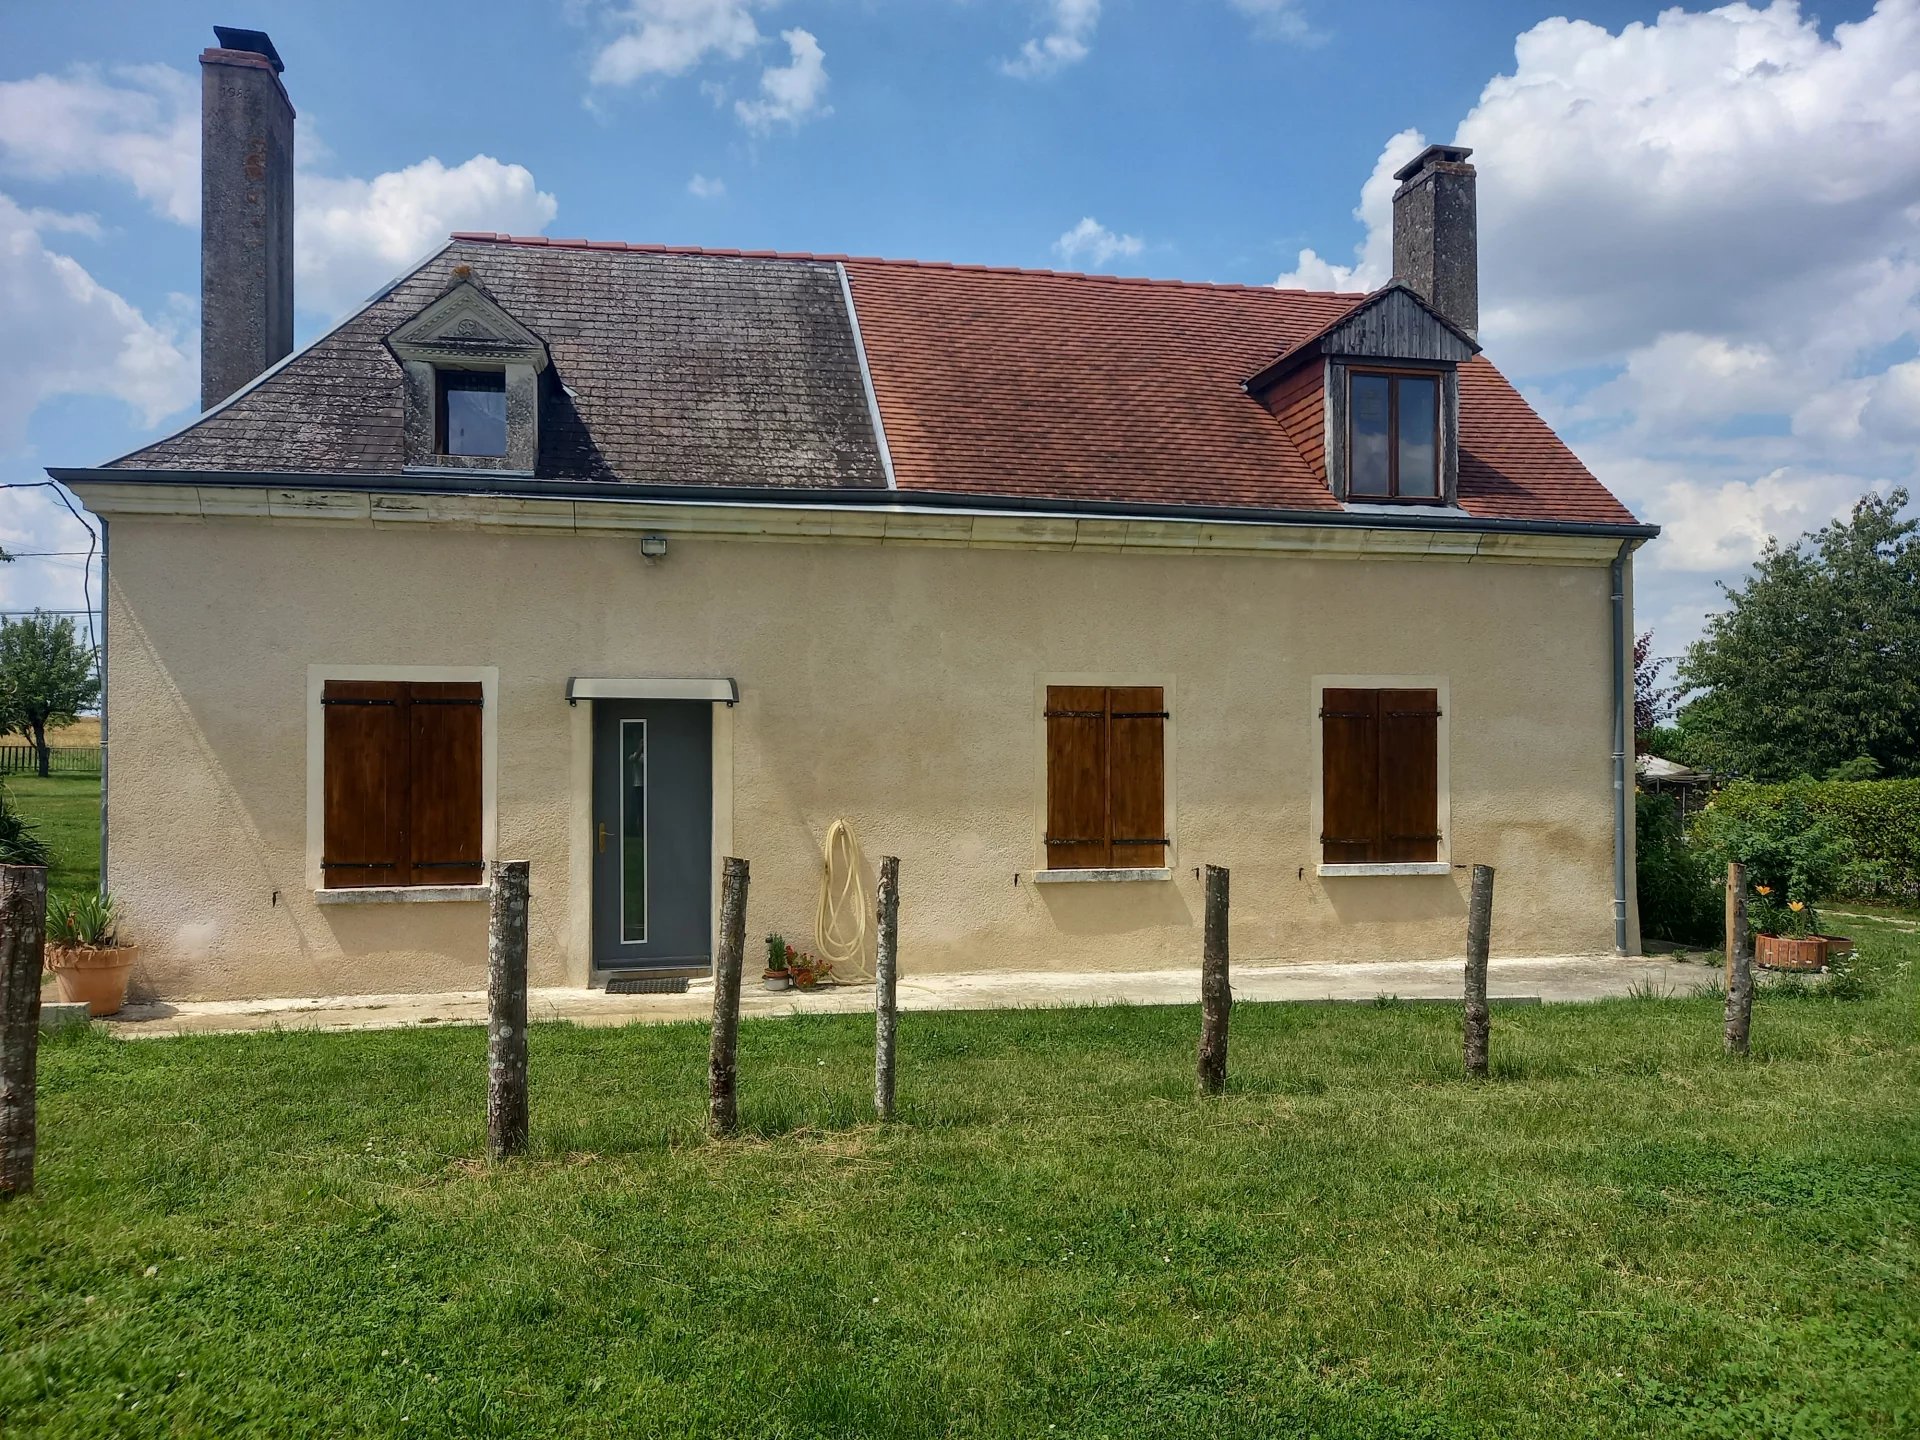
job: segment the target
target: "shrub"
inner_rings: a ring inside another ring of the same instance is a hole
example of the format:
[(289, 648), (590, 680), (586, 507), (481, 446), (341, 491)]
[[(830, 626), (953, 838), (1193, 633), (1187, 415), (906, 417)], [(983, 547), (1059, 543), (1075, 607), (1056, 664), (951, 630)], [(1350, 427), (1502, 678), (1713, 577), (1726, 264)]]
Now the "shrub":
[(1920, 779), (1805, 782), (1777, 785), (1734, 783), (1718, 794), (1696, 824), (1702, 836), (1765, 813), (1777, 814), (1791, 804), (1821, 821), (1842, 852), (1829, 888), (1811, 899), (1848, 898), (1920, 902)]
[(19, 865), (45, 865), (49, 863), (50, 853), (46, 844), (35, 832), (34, 827), (22, 817), (9, 800), (4, 786), (0, 786), (0, 863)]
[(1710, 806), (1696, 822), (1694, 840), (1700, 854), (1712, 857), (1717, 873), (1729, 862), (1743, 863), (1752, 893), (1749, 900), (1750, 918), (1756, 932), (1793, 935), (1817, 933), (1819, 922), (1812, 906), (1836, 893), (1846, 854), (1830, 823), (1811, 804), (1806, 794), (1812, 783), (1797, 782), (1780, 788), (1778, 803), (1764, 806)]
[(1722, 941), (1724, 910), (1721, 888), (1709, 863), (1682, 836), (1674, 803), (1662, 795), (1641, 794), (1636, 797), (1636, 883), (1643, 934), (1682, 943), (1718, 945)]

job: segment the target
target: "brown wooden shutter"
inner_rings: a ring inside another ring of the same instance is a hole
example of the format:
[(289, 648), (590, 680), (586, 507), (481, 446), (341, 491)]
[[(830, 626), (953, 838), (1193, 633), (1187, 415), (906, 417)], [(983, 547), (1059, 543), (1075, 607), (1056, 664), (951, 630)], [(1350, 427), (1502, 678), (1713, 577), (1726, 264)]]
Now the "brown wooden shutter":
[(1437, 748), (1439, 708), (1436, 690), (1382, 690), (1379, 694), (1379, 763), (1382, 848), (1378, 859), (1388, 862), (1432, 862), (1438, 858)]
[(1160, 867), (1166, 863), (1166, 839), (1164, 801), (1164, 691), (1158, 687), (1112, 687), (1108, 692), (1110, 725), (1109, 740), (1110, 818), (1112, 865), (1123, 867)]
[(478, 682), (444, 683), (414, 682), (411, 686), (411, 794), (410, 799), (411, 883), (418, 885), (480, 884), (483, 878), (482, 849), (482, 687)]
[(1049, 686), (1046, 693), (1047, 762), (1047, 865), (1049, 869), (1102, 868), (1113, 865), (1108, 812), (1108, 726), (1107, 693), (1105, 687)]
[(323, 689), (324, 762), (323, 885), (328, 888), (347, 888), (408, 883), (406, 839), (407, 771), (406, 686), (395, 682), (327, 681)]
[(1369, 864), (1379, 859), (1383, 850), (1379, 776), (1379, 691), (1329, 688), (1323, 692), (1321, 713), (1323, 794), (1322, 817), (1323, 864)]

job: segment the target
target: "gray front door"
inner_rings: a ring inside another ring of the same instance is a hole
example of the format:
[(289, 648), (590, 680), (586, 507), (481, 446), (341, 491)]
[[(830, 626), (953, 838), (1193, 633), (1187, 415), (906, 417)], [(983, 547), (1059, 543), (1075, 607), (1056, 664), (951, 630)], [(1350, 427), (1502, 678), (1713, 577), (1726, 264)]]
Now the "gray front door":
[(712, 707), (708, 701), (600, 701), (594, 702), (593, 905), (594, 960), (597, 970), (705, 968), (711, 957), (712, 795), (711, 791)]

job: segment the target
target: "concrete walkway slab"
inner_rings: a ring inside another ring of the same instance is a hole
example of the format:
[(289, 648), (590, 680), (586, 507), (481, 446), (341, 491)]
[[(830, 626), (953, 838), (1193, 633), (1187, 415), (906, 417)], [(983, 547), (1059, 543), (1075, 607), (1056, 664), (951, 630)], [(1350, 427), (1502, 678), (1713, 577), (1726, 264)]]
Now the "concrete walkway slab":
[[(155, 1038), (195, 1033), (230, 1033), (280, 1028), (338, 1031), (484, 1023), (485, 991), (285, 999), (130, 1004), (104, 1026), (123, 1038)], [(977, 1010), (1130, 1004), (1196, 1004), (1198, 966), (1189, 969), (1090, 973), (1015, 971), (900, 977), (899, 1004), (908, 1011)], [(1461, 959), (1409, 962), (1346, 962), (1238, 965), (1232, 972), (1234, 997), (1241, 1002), (1369, 1002), (1385, 995), (1410, 1000), (1459, 1000), (1463, 964)], [(1711, 968), (1670, 957), (1625, 960), (1611, 955), (1496, 959), (1490, 963), (1489, 988), (1492, 999), (1579, 1002), (1626, 995), (1640, 989), (1682, 995), (1713, 975)], [(528, 998), (531, 1019), (593, 1026), (704, 1020), (712, 1013), (712, 981), (701, 979), (680, 995), (615, 995), (575, 988), (534, 988)], [(742, 1014), (748, 1018), (869, 1011), (873, 1003), (871, 986), (828, 986), (809, 992), (766, 992), (755, 978), (742, 991)]]

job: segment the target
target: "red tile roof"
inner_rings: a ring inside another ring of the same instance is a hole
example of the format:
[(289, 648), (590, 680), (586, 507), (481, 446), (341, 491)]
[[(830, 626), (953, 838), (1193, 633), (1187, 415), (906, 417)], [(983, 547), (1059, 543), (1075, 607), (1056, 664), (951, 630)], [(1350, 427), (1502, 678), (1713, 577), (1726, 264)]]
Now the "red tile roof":
[[(1336, 512), (1341, 506), (1275, 418), (1242, 389), (1244, 381), (1360, 304), (1366, 296), (909, 261), (496, 235), (459, 233), (456, 241), (762, 260), (834, 261), (845, 265), (898, 488), (989, 495)], [(1482, 355), (1461, 366), (1460, 505), (1477, 518), (1629, 524), (1634, 520)]]

